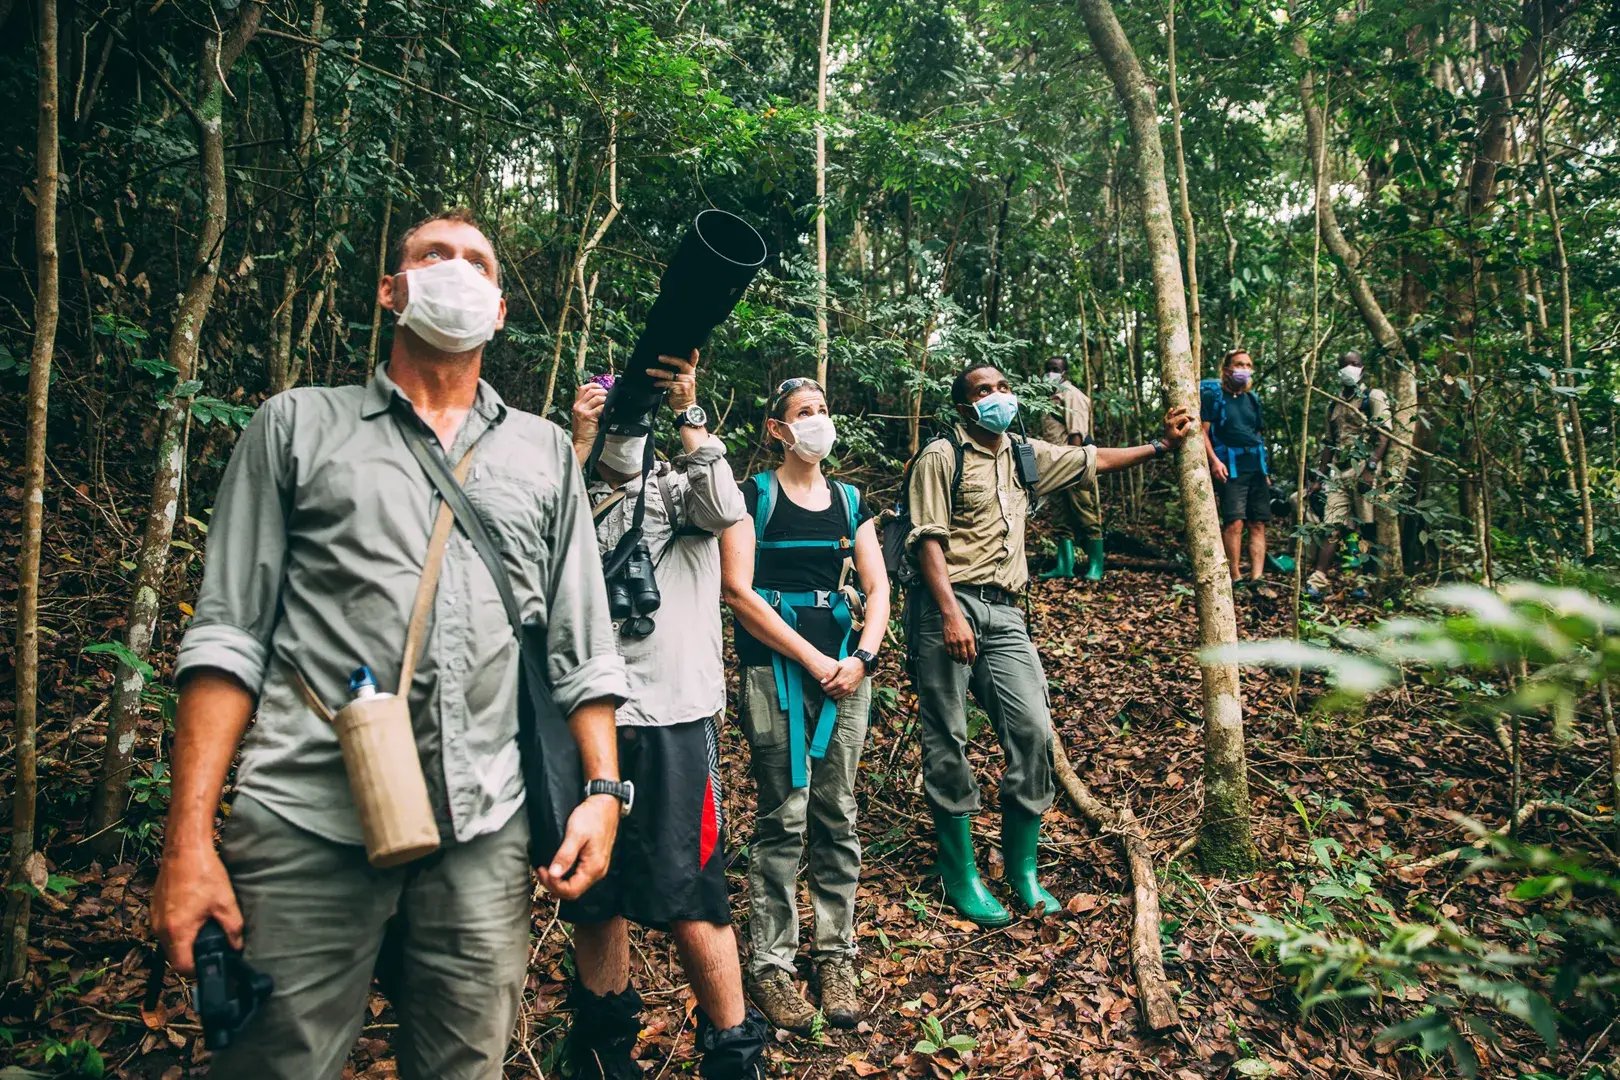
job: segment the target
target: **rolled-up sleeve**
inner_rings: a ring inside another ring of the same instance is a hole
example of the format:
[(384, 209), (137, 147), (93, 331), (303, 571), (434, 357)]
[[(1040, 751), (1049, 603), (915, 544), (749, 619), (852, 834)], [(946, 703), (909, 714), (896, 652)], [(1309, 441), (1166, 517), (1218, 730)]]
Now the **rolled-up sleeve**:
[(561, 486), (552, 534), (547, 539), (552, 562), (546, 577), (548, 671), (554, 698), (562, 712), (571, 714), (582, 704), (607, 698), (617, 705), (628, 699), (629, 687), (625, 666), (617, 650), (600, 559), (585, 486), (566, 436), (557, 430), (555, 467)]
[(937, 539), (943, 546), (948, 547), (951, 518), (951, 487), (954, 469), (953, 455), (960, 452), (941, 439), (926, 448), (918, 457), (913, 468), (907, 494), (912, 526), (906, 538), (906, 547), (911, 550), (923, 539)]
[(748, 515), (744, 499), (724, 450), (724, 443), (711, 434), (706, 441), (690, 453), (676, 456), (674, 465), (686, 478), (682, 519), (692, 526), (717, 535)]
[(1040, 440), (1030, 439), (1030, 444), (1035, 452), (1038, 471), (1036, 494), (1044, 495), (1089, 478), (1095, 473), (1096, 446), (1060, 446)]
[(236, 444), (215, 501), (206, 541), (204, 578), (193, 621), (184, 634), (178, 652), (175, 675), (177, 683), (199, 669), (214, 669), (230, 675), (257, 697), (264, 681), (271, 638), (278, 620), (288, 546), (286, 533), (291, 494), (289, 397), (274, 397), (260, 407)]

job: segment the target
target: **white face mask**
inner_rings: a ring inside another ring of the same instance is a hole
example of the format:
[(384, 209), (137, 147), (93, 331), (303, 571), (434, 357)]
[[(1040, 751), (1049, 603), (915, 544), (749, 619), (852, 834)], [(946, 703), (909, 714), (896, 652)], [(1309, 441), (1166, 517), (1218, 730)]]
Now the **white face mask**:
[(1043, 377), (1045, 382), (1054, 385), (1058, 385), (1065, 381), (1065, 375), (1060, 372), (1046, 372)]
[(836, 428), (831, 416), (823, 414), (809, 417), (788, 425), (794, 439), (791, 450), (802, 459), (811, 463), (819, 462), (829, 454), (836, 441)]
[(410, 329), (433, 348), (450, 353), (468, 352), (493, 338), (500, 307), (502, 291), (465, 260), (458, 258), (402, 272), (406, 282), (406, 306), (398, 315), (398, 324)]
[(640, 475), (644, 464), (646, 436), (635, 437), (608, 435), (605, 439), (599, 463), (615, 473), (626, 475)]
[(1339, 378), (1346, 387), (1353, 388), (1359, 384), (1362, 377), (1363, 369), (1359, 366), (1345, 366), (1339, 370)]

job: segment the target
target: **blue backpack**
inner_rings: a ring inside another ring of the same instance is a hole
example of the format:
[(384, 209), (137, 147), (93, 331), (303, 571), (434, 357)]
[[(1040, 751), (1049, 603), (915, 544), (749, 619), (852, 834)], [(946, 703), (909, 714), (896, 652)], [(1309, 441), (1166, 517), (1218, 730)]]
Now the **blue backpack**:
[[(1266, 449), (1263, 441), (1257, 448), (1234, 448), (1224, 445), (1220, 440), (1219, 435), (1226, 422), (1226, 397), (1220, 378), (1205, 378), (1199, 383), (1201, 416), (1211, 417), (1210, 438), (1216, 454), (1227, 466), (1229, 478), (1235, 478), (1240, 474), (1236, 463), (1240, 457), (1251, 457), (1257, 452), (1260, 472), (1264, 475), (1269, 472)], [(1257, 430), (1264, 432), (1263, 404), (1256, 394)]]
[[(852, 558), (859, 513), (860, 493), (853, 485), (829, 479), (829, 483), (845, 513), (845, 535), (839, 539), (765, 540), (765, 532), (780, 495), (779, 483), (773, 471), (763, 471), (750, 478), (758, 493), (754, 512), (757, 576), (759, 552), (766, 550), (837, 550)], [(808, 785), (804, 732), (805, 719), (804, 680), (808, 675), (799, 664), (773, 651), (773, 667), (778, 703), (788, 719), (791, 786), (798, 789)], [(847, 658), (855, 615), (844, 589), (787, 592), (755, 586), (755, 592), (773, 608), (791, 628), (796, 628), (801, 610), (828, 609), (842, 634), (837, 659)], [(836, 721), (837, 703), (824, 695), (808, 751), (809, 759), (823, 759), (829, 747)]]

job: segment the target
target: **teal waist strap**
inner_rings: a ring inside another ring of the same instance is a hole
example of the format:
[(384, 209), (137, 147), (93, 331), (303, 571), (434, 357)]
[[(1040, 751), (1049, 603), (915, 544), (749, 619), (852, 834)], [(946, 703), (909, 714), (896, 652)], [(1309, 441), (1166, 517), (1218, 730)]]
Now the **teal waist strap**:
[[(773, 653), (773, 669), (779, 706), (787, 716), (791, 786), (796, 789), (808, 786), (808, 777), (805, 732), (806, 709), (804, 679), (811, 677), (802, 665), (778, 653)], [(805, 609), (824, 609), (830, 611), (840, 631), (838, 660), (848, 657), (848, 642), (852, 624), (852, 614), (847, 600), (840, 591), (783, 592), (756, 587), (755, 591), (778, 612), (790, 628), (797, 629), (799, 611)], [(824, 693), (816, 724), (808, 749), (808, 758), (819, 759), (825, 757), (836, 723), (837, 704)]]

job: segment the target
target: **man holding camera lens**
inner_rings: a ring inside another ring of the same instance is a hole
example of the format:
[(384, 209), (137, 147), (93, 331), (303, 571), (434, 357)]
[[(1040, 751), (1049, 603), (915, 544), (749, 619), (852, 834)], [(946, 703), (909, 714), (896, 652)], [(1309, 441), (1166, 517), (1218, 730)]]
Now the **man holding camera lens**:
[[(617, 712), (621, 770), (635, 786), (635, 803), (621, 828), (607, 878), (578, 901), (563, 905), (560, 915), (575, 924), (575, 1017), (565, 1045), (564, 1073), (576, 1077), (640, 1077), (631, 1055), (639, 1036), (641, 999), (630, 984), (628, 921), (671, 932), (699, 1006), (698, 1041), (708, 1079), (761, 1076), (766, 1033), (762, 1017), (746, 1007), (727, 893), (716, 718), (725, 708), (718, 535), (747, 514), (721, 440), (709, 433), (707, 416), (697, 402), (695, 349), (687, 359), (665, 356), (648, 372), (674, 413), (682, 449), (671, 465), (648, 464), (646, 436), (607, 435), (590, 481), (599, 548), (604, 555), (616, 550), (636, 522), (638, 500), (645, 494), (641, 539), (619, 569), (609, 564), (608, 592), (631, 685), (630, 701)], [(573, 407), (573, 445), (581, 465), (589, 464), (609, 391), (595, 380), (579, 388)]]

